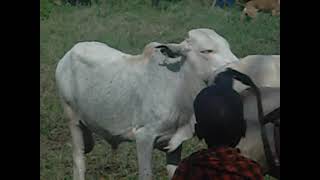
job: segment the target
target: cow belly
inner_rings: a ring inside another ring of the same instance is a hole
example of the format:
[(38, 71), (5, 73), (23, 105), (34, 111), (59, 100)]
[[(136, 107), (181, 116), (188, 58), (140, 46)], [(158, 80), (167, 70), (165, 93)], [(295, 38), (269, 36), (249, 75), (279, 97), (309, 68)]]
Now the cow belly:
[(97, 132), (106, 137), (104, 138), (109, 138), (109, 136), (118, 136), (127, 132), (133, 127), (133, 123), (135, 119), (138, 109), (133, 109), (133, 107), (129, 108), (129, 107), (124, 109), (123, 104), (121, 104), (121, 98), (113, 103), (106, 103), (111, 101), (111, 99), (103, 98), (91, 100), (87, 97), (83, 97), (80, 101), (88, 103), (84, 103), (78, 104), (80, 115), (85, 124), (93, 130), (91, 131)]

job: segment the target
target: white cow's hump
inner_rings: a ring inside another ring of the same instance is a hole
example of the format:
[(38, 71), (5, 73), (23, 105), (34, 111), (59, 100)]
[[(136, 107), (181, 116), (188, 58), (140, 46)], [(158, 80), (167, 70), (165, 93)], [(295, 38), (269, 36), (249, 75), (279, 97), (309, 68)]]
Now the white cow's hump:
[(93, 42), (81, 42), (76, 44), (71, 50), (71, 58), (74, 59), (81, 61), (83, 63), (90, 65), (112, 62), (130, 56), (130, 55), (124, 53), (107, 45), (103, 43), (97, 42), (91, 41)]
[(74, 60), (79, 61), (90, 66), (103, 65), (109, 64), (114, 62), (119, 63), (130, 65), (136, 64), (138, 62), (143, 62), (147, 64), (156, 51), (156, 46), (160, 45), (160, 43), (152, 42), (146, 45), (142, 53), (142, 54), (135, 55), (127, 54), (111, 47), (106, 44), (99, 42), (91, 41), (93, 42), (81, 42), (76, 44), (70, 51), (71, 58), (74, 62)]

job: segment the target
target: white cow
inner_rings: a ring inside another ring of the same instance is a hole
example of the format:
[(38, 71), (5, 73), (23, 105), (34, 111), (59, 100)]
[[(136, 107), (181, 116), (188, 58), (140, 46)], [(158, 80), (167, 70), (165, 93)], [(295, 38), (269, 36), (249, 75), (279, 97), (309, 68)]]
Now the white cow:
[[(123, 141), (136, 141), (140, 180), (148, 180), (152, 178), (151, 163), (152, 151), (154, 147), (164, 150), (168, 149), (167, 158), (169, 163), (174, 160), (179, 161), (181, 150), (180, 146), (183, 141), (193, 136), (193, 124), (192, 118), (193, 113), (192, 102), (199, 91), (206, 86), (210, 76), (217, 68), (238, 60), (230, 50), (228, 42), (212, 30), (206, 29), (189, 30), (188, 39), (180, 44), (163, 45), (155, 42), (148, 44), (141, 55), (129, 55), (98, 42), (82, 42), (77, 44), (65, 54), (58, 64), (56, 71), (56, 82), (65, 112), (70, 120), (70, 126), (73, 148), (73, 179), (85, 180), (85, 168), (84, 153), (90, 152), (93, 147), (92, 131), (101, 136), (115, 148)], [(169, 177), (174, 171), (174, 167), (168, 166)]]
[[(194, 132), (193, 128), (194, 122), (192, 103), (197, 94), (210, 80), (215, 71), (223, 67), (241, 64), (231, 51), (228, 42), (212, 30), (208, 29), (197, 29), (189, 31), (187, 40), (179, 44), (161, 44), (156, 42), (148, 44), (141, 55), (128, 55), (99, 42), (84, 42), (76, 44), (59, 62), (56, 72), (56, 79), (58, 88), (65, 111), (70, 120), (70, 127), (73, 143), (74, 179), (85, 179), (85, 168), (84, 153), (90, 152), (93, 146), (92, 132), (104, 137), (115, 149), (120, 142), (135, 140), (137, 145), (137, 149), (140, 179), (151, 179), (152, 175), (151, 168), (152, 149), (155, 147), (161, 150), (167, 150), (167, 158), (169, 178), (173, 175), (175, 167), (168, 164), (175, 164), (180, 160), (181, 146), (182, 142), (192, 137)], [(246, 74), (254, 70), (248, 67)], [(261, 83), (257, 85), (265, 85), (265, 80)], [(239, 91), (245, 88), (239, 86)]]
[[(256, 85), (262, 87), (280, 87), (280, 55), (250, 55), (240, 59), (240, 61), (228, 64), (225, 66), (220, 68), (213, 73), (211, 79), (210, 77), (210, 82), (211, 84), (213, 80), (215, 76), (215, 75), (225, 70), (226, 67), (232, 68), (249, 76), (250, 76)], [(235, 81), (234, 84), (234, 89), (239, 92), (241, 92), (248, 87), (244, 85), (237, 81)]]
[[(227, 66), (246, 74), (251, 77), (254, 82), (259, 86), (262, 96), (264, 112), (265, 115), (269, 113), (280, 106), (280, 55), (250, 55), (243, 58), (238, 62)], [(238, 92), (242, 92), (242, 95), (244, 99), (244, 114), (247, 121), (247, 134), (246, 138), (242, 139), (239, 144), (239, 148), (241, 149), (243, 154), (249, 157), (258, 162), (263, 168), (267, 173), (269, 169), (264, 151), (262, 142), (260, 134), (259, 122), (257, 116), (257, 109), (255, 96), (249, 92), (243, 91), (246, 87), (239, 83), (240, 82), (235, 81), (234, 87)], [(268, 137), (271, 141), (272, 151), (275, 151), (273, 135), (273, 129), (269, 123), (266, 127)]]
[[(246, 137), (241, 140), (238, 146), (241, 150), (242, 154), (258, 162), (262, 167), (267, 174), (269, 169), (264, 149), (261, 137), (260, 126), (258, 118), (258, 112), (257, 107), (256, 96), (252, 92), (248, 91), (242, 91), (241, 94), (243, 99), (244, 107), (244, 117), (246, 120), (247, 124)], [(264, 114), (266, 115), (274, 110), (280, 106), (280, 87), (260, 87), (261, 96)], [(266, 125), (267, 136), (271, 143), (271, 149), (275, 154), (275, 142), (273, 137), (274, 133), (271, 124)]]
[[(220, 68), (213, 73), (210, 79), (209, 84), (211, 84), (215, 76), (219, 73), (223, 71), (228, 67), (239, 71), (251, 77), (254, 83), (260, 88), (262, 96), (264, 112), (265, 115), (269, 113), (280, 106), (280, 55), (251, 55), (243, 58), (236, 62), (232, 63)], [(266, 159), (261, 138), (257, 111), (257, 107), (255, 95), (250, 92), (243, 91), (249, 87), (244, 85), (238, 81), (234, 81), (234, 89), (239, 92), (242, 96), (244, 100), (244, 115), (247, 122), (247, 133), (246, 138), (241, 140), (238, 146), (241, 150), (243, 154), (252, 159), (258, 162), (263, 168), (266, 173), (269, 169)], [(267, 126), (268, 136), (273, 134), (271, 126)], [(268, 138), (273, 141), (272, 137)]]

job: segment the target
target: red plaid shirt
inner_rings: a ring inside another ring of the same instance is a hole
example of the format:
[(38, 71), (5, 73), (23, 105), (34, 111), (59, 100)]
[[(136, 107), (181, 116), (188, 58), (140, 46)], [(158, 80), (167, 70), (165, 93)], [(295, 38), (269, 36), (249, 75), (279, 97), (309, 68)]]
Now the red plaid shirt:
[(262, 170), (258, 163), (243, 156), (241, 156), (239, 150), (232, 148), (212, 148), (210, 149), (205, 149), (194, 153), (185, 159), (180, 162), (176, 170), (172, 180), (245, 180), (263, 180)]

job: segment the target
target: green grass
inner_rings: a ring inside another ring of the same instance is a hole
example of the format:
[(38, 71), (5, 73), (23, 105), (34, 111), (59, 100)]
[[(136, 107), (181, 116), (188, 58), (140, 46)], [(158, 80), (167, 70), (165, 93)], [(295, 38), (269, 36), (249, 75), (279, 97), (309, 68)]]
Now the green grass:
[[(228, 40), (232, 50), (239, 58), (251, 54), (280, 54), (280, 18), (262, 12), (255, 21), (239, 22), (241, 9), (237, 7), (229, 9), (212, 9), (197, 1), (188, 0), (171, 2), (162, 0), (158, 9), (151, 8), (151, 0), (119, 0), (99, 1), (99, 5), (94, 4), (90, 7), (65, 5), (61, 6), (54, 5), (48, 1), (41, 0), (40, 37), (40, 167), (40, 180), (66, 180), (72, 178), (72, 166), (71, 139), (67, 124), (67, 120), (64, 116), (59, 101), (55, 87), (54, 74), (56, 66), (60, 58), (76, 43), (80, 41), (90, 41), (94, 40), (106, 43), (111, 46), (127, 53), (139, 54), (147, 43), (152, 41), (163, 42), (178, 42), (184, 39), (189, 29), (202, 27), (214, 29)], [(136, 151), (134, 142), (121, 144), (117, 152), (112, 152), (109, 145), (97, 137), (95, 149), (87, 157), (87, 179), (98, 179), (102, 176), (106, 179), (137, 179), (137, 170)], [(165, 160), (165, 154), (155, 150), (154, 157), (154, 170), (156, 179), (166, 179)], [(204, 146), (195, 139), (193, 139), (184, 144), (183, 157), (184, 157)]]

